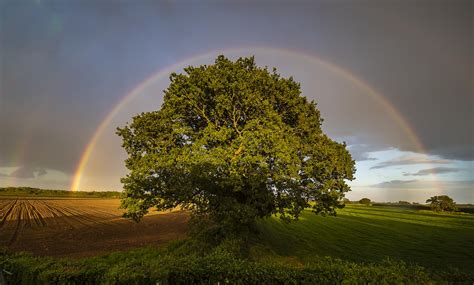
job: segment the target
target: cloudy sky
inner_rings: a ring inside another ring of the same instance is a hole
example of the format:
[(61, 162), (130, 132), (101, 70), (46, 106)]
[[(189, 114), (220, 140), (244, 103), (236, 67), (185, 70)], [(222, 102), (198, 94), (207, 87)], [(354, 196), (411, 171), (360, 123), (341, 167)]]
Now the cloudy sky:
[(232, 58), (255, 54), (257, 64), (277, 68), (285, 76), (293, 75), (302, 85), (303, 95), (317, 101), (325, 119), (323, 127), (335, 140), (348, 142), (358, 169), (349, 199), (367, 197), (379, 201), (423, 201), (431, 196), (445, 193), (461, 203), (474, 203), (474, 92), (473, 43), (474, 9), (472, 1), (311, 1), (204, 1), (199, 4), (189, 1), (86, 1), (2, 0), (0, 8), (0, 186), (28, 186), (58, 189), (101, 190), (116, 190), (120, 188), (119, 178), (125, 174), (120, 140), (113, 134), (115, 127), (122, 125), (138, 112), (158, 109), (162, 101), (162, 91), (168, 84), (168, 74), (189, 65), (209, 64), (220, 53)]

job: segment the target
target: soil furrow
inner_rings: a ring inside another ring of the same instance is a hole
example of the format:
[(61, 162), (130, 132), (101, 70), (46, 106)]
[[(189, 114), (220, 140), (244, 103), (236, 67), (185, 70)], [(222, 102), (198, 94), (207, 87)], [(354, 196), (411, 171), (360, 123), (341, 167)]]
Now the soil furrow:
[(19, 200), (15, 200), (9, 204), (9, 208), (6, 210), (5, 214), (0, 222), (0, 228), (2, 227), (11, 214), (14, 208), (18, 201)]
[(54, 206), (50, 205), (44, 201), (42, 201), (42, 202), (46, 209), (48, 209), (52, 216), (53, 217), (52, 220), (55, 221), (55, 222), (57, 226), (61, 226), (64, 224), (65, 224), (71, 229), (77, 228), (72, 223), (68, 221), (67, 216), (64, 216), (62, 212), (58, 211)]
[(187, 214), (174, 213), (147, 215), (139, 225), (121, 217), (124, 210), (119, 210), (120, 201), (116, 199), (70, 199), (48, 198), (32, 198), (19, 197), (15, 199), (0, 199), (0, 208), (4, 217), (0, 217), (2, 226), (0, 230), (0, 246), (4, 246), (13, 251), (28, 251), (36, 255), (80, 257), (141, 246), (145, 244), (160, 245), (174, 239), (184, 237), (186, 230)]
[(39, 212), (34, 204), (36, 204), (36, 200), (33, 204), (31, 201), (27, 201), (30, 205), (31, 206), (32, 214), (37, 225), (40, 226), (46, 226), (46, 223), (42, 216), (40, 210)]
[(63, 216), (76, 221), (81, 224), (85, 226), (90, 227), (90, 223), (88, 223), (89, 219), (85, 218), (84, 215), (85, 214), (78, 214), (63, 207), (56, 207), (55, 209), (63, 215), (61, 216)]
[(23, 207), (23, 202), (19, 202), (15, 208), (18, 213), (17, 215), (17, 219), (13, 233), (9, 241), (9, 246), (11, 246), (16, 240), (18, 236), (18, 234), (22, 227), (22, 217)]

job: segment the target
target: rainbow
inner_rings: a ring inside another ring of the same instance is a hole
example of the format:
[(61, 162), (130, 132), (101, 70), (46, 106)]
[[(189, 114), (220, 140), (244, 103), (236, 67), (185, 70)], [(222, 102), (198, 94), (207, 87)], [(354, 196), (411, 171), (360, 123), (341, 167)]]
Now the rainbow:
[(383, 107), (391, 118), (396, 122), (408, 137), (420, 153), (426, 153), (425, 149), (421, 141), (415, 132), (402, 115), (392, 104), (389, 100), (363, 80), (357, 77), (348, 70), (326, 61), (315, 55), (290, 49), (284, 49), (268, 47), (245, 47), (243, 48), (236, 48), (211, 51), (184, 59), (177, 63), (163, 69), (152, 75), (143, 81), (124, 96), (113, 108), (107, 115), (98, 127), (83, 152), (78, 164), (70, 187), (71, 191), (79, 191), (81, 182), (82, 174), (88, 162), (92, 152), (99, 138), (105, 129), (120, 110), (149, 86), (153, 82), (166, 76), (180, 68), (188, 62), (196, 61), (220, 54), (243, 52), (251, 50), (254, 51), (273, 51), (292, 56), (297, 56), (302, 57), (309, 62), (321, 65), (327, 68), (331, 71), (350, 81), (361, 89), (365, 90), (367, 95), (369, 96)]
[[(33, 124), (29, 124), (25, 130), (23, 132), (23, 136), (21, 140), (19, 140), (18, 146), (13, 154), (16, 155), (11, 159), (11, 163), (7, 166), (10, 166), (16, 169), (21, 168), (23, 165), (22, 161), (23, 162), (28, 153), (28, 148), (32, 141), (33, 128)], [(5, 178), (1, 178), (6, 180), (4, 185), (14, 185), (13, 180), (14, 180), (11, 176), (7, 175)], [(38, 113), (38, 109), (37, 108), (36, 113), (32, 114), (30, 114), (32, 117)]]

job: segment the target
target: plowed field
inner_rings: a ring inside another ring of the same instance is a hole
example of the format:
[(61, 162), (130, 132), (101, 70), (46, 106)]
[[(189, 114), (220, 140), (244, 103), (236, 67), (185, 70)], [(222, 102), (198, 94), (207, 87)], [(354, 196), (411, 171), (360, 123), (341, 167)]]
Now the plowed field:
[(123, 210), (119, 209), (119, 199), (10, 199), (0, 199), (0, 247), (6, 247), (15, 251), (28, 251), (38, 255), (83, 257), (118, 250), (123, 250), (144, 245), (160, 246), (168, 242), (185, 236), (188, 214), (182, 211), (164, 212), (153, 212), (145, 217), (139, 224), (122, 217)]

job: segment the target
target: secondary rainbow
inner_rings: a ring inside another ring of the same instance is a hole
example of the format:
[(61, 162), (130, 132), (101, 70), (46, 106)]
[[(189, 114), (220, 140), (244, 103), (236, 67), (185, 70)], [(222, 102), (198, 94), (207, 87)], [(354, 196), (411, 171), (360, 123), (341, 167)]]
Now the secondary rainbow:
[(357, 86), (365, 90), (367, 95), (370, 96), (379, 103), (396, 122), (409, 138), (420, 153), (426, 153), (425, 149), (421, 141), (413, 129), (397, 109), (392, 104), (389, 100), (363, 80), (355, 76), (351, 72), (336, 65), (326, 61), (315, 55), (290, 49), (284, 49), (268, 47), (245, 47), (241, 48), (235, 48), (211, 51), (184, 59), (177, 63), (167, 67), (150, 76), (134, 88), (119, 101), (107, 115), (98, 127), (91, 138), (82, 155), (77, 166), (70, 189), (73, 191), (79, 191), (83, 172), (89, 160), (91, 154), (100, 136), (108, 125), (121, 109), (129, 102), (137, 96), (149, 85), (153, 82), (167, 76), (172, 72), (175, 72), (188, 62), (193, 62), (220, 54), (233, 53), (249, 51), (272, 51), (288, 55), (303, 57), (307, 61), (316, 63), (321, 65), (349, 80)]

